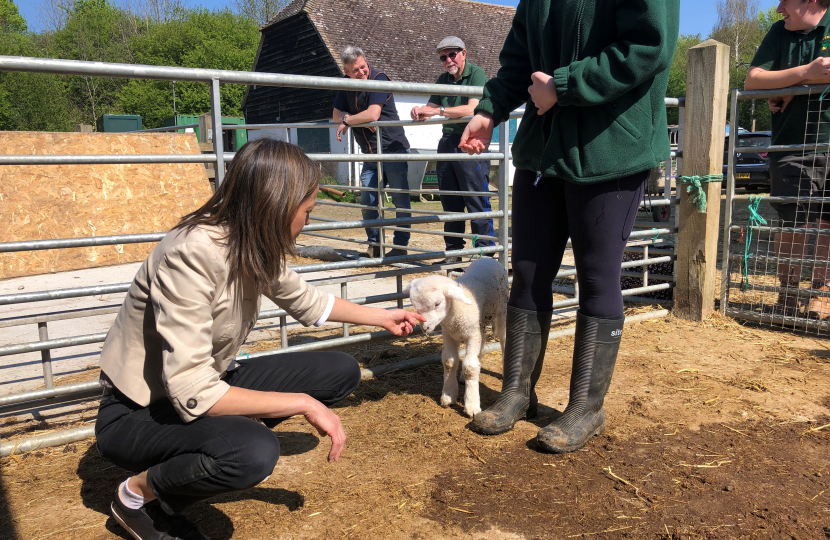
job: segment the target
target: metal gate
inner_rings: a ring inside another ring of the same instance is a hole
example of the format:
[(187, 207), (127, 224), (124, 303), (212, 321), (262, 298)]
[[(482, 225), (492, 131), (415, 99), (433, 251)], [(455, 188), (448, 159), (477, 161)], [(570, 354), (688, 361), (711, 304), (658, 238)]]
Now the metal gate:
[[(726, 198), (722, 241), (720, 311), (730, 316), (768, 326), (827, 336), (830, 329), (830, 255), (830, 221), (821, 220), (824, 202), (830, 215), (830, 199), (823, 196), (823, 180), (827, 177), (826, 156), (829, 140), (821, 134), (824, 116), (830, 104), (826, 86), (803, 86), (776, 90), (748, 91), (732, 90), (726, 166)], [(739, 101), (754, 99), (781, 98), (785, 96), (807, 96), (807, 118), (802, 144), (772, 145), (769, 132), (747, 132), (738, 126)], [(753, 194), (766, 165), (766, 179), (777, 186), (775, 191), (789, 196), (769, 196), (765, 194)], [(782, 163), (781, 171), (800, 170), (796, 183), (770, 177), (772, 162)]]

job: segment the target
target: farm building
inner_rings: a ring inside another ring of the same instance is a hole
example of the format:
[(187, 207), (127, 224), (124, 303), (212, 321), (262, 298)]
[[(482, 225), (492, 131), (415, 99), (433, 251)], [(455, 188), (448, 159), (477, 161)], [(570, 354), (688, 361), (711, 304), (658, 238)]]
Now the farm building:
[[(433, 48), (446, 36), (457, 35), (467, 44), (469, 61), (484, 68), (488, 78), (495, 76), (499, 66), (498, 54), (509, 31), (515, 8), (461, 0), (399, 2), (392, 0), (294, 0), (261, 29), (261, 39), (253, 70), (263, 72), (338, 77), (344, 76), (339, 59), (339, 52), (348, 45), (356, 45), (364, 50), (368, 62), (384, 71), (392, 81), (434, 83), (443, 70)], [(242, 103), (248, 123), (280, 123), (330, 120), (335, 91), (250, 86)], [(346, 141), (337, 142), (333, 130), (299, 129), (290, 132), (265, 131), (259, 134), (287, 138), (311, 152), (346, 153), (348, 149)], [(441, 126), (405, 127), (412, 148), (434, 152), (441, 132)], [(406, 118), (411, 107), (425, 104), (427, 96), (395, 94), (396, 105), (402, 118)], [(343, 163), (337, 171), (340, 179), (348, 175), (348, 164)]]

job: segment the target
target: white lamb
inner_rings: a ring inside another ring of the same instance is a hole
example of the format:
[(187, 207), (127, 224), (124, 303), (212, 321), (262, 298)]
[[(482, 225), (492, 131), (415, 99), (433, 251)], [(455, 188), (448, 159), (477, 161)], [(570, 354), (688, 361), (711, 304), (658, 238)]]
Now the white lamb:
[(465, 384), (464, 411), (470, 418), (481, 411), (479, 389), (480, 360), (485, 343), (485, 327), (491, 325), (504, 353), (506, 330), (506, 314), (508, 295), (508, 276), (502, 265), (492, 258), (486, 257), (475, 261), (467, 268), (463, 276), (455, 280), (439, 275), (433, 275), (413, 280), (403, 291), (409, 294), (414, 308), (427, 319), (421, 325), (425, 332), (430, 333), (441, 323), (444, 344), (442, 354), (444, 373), (443, 387), (440, 402), (442, 406), (447, 407), (456, 402), (458, 395), (457, 373), (459, 362), (459, 348), (462, 343), (466, 344), (466, 353), (462, 365)]

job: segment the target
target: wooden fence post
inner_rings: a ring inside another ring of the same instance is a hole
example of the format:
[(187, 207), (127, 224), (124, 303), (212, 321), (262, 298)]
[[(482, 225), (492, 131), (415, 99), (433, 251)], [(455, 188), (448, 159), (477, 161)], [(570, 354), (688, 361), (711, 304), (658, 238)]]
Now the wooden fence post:
[[(729, 79), (729, 47), (714, 40), (709, 40), (689, 49), (682, 175), (688, 177), (722, 174)], [(706, 319), (714, 310), (715, 286), (718, 281), (716, 271), (722, 182), (703, 183), (702, 187), (708, 202), (706, 214), (698, 211), (684, 185), (678, 179), (677, 186), (680, 198), (674, 315), (685, 319), (698, 321)]]
[(201, 143), (212, 143), (212, 136), (209, 139), (209, 135), (212, 135), (212, 120), (210, 113), (206, 113), (199, 116), (199, 128), (198, 141)]
[[(212, 127), (213, 121), (210, 113), (206, 113), (199, 116), (198, 122), (199, 126), (198, 138), (200, 149), (202, 154), (210, 153), (214, 153), (214, 148), (212, 138), (213, 132)], [(211, 189), (215, 192), (215, 165), (211, 163), (206, 163), (205, 166)]]

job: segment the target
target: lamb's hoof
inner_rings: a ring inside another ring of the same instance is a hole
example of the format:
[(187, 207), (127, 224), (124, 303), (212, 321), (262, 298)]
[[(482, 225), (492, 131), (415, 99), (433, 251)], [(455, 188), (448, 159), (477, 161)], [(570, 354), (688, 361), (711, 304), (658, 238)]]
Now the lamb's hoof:
[(464, 410), (465, 414), (471, 418), (472, 418), (477, 414), (479, 414), (482, 410), (480, 406), (470, 407), (469, 408), (465, 406)]
[(441, 396), (440, 401), (441, 406), (446, 408), (447, 407), (451, 406), (452, 404), (456, 402), (456, 400), (452, 398), (448, 395), (445, 394)]

